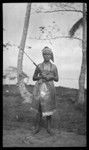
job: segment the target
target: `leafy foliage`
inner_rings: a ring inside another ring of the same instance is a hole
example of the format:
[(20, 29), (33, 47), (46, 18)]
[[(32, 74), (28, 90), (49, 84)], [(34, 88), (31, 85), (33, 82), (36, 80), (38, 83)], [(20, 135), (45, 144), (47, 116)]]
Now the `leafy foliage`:
[(79, 19), (72, 27), (69, 32), (70, 37), (73, 37), (75, 33), (79, 28), (81, 26), (83, 26), (83, 17)]

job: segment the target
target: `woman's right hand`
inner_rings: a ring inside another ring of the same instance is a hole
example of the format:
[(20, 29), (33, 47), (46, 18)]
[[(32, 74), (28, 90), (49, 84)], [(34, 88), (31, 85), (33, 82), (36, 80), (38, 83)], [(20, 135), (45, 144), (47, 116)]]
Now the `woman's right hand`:
[(46, 79), (47, 77), (46, 73), (44, 72), (42, 72), (41, 75), (42, 79)]

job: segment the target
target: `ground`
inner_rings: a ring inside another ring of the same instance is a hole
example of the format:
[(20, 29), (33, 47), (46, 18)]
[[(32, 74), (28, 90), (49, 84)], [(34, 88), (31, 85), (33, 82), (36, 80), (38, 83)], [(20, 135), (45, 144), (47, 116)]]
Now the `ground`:
[(61, 130), (60, 132), (56, 130), (55, 131), (56, 134), (54, 136), (50, 136), (46, 131), (47, 130), (42, 129), (39, 133), (34, 136), (32, 135), (31, 130), (27, 130), (23, 128), (19, 128), (21, 129), (17, 129), (8, 131), (9, 130), (4, 130), (3, 137), (3, 143), (4, 147), (85, 147), (86, 145), (86, 137), (82, 135), (78, 135), (72, 132), (68, 132), (64, 131)]
[[(57, 110), (53, 116), (52, 121), (52, 127), (55, 131), (55, 135), (51, 136), (47, 133), (45, 129), (46, 126), (45, 121), (46, 123), (45, 118), (43, 118), (42, 123), (42, 128), (40, 132), (38, 134), (34, 135), (32, 134), (32, 130), (34, 126), (35, 114), (35, 112), (30, 109), (30, 105), (26, 104), (22, 105), (22, 99), (17, 91), (18, 91), (16, 87), (10, 87), (6, 86), (8, 87), (4, 87), (3, 96), (3, 147), (85, 147), (86, 145), (86, 107), (85, 102), (83, 106), (76, 104), (75, 106), (75, 104), (77, 97), (77, 91), (73, 89), (57, 88), (56, 89), (56, 96)], [(32, 91), (32, 87), (28, 88)], [(10, 92), (5, 92), (8, 90)]]

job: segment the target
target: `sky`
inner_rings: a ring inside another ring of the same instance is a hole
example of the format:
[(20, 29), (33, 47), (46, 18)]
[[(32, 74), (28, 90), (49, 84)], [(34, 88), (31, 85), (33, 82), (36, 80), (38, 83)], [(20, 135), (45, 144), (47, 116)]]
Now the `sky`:
[[(42, 39), (47, 38), (46, 36), (49, 30), (51, 29), (51, 33), (53, 37), (62, 36), (68, 36), (68, 32), (72, 26), (77, 20), (81, 18), (82, 14), (81, 13), (69, 12), (48, 13), (36, 13), (36, 10), (40, 9), (39, 8), (39, 7), (43, 10), (50, 10), (50, 11), (56, 7), (53, 5), (52, 9), (49, 4), (50, 3), (32, 3), (31, 9), (31, 13), (28, 32), (27, 38), (26, 40), (25, 51), (35, 62), (37, 64), (41, 63), (43, 61), (42, 52), (41, 52), (44, 47), (44, 46), (48, 46), (52, 49), (54, 56), (54, 63), (57, 67), (59, 76), (59, 82), (55, 82), (55, 86), (61, 86), (73, 88), (79, 88), (78, 85), (78, 80), (80, 72), (82, 57), (82, 46), (81, 41), (77, 40), (62, 38), (47, 40), (42, 40)], [(23, 28), (26, 9), (27, 3), (4, 3), (3, 6), (3, 28), (5, 29), (3, 32), (3, 43), (9, 42), (13, 45), (12, 47), (8, 47), (8, 50), (4, 50), (3, 53), (3, 68), (4, 72), (9, 66), (12, 66), (17, 67), (18, 53), (18, 48), (17, 48), (20, 44)], [(29, 84), (34, 84), (36, 83), (32, 81), (33, 72), (34, 74), (35, 67), (32, 62), (28, 59), (26, 55), (24, 55), (23, 66), (23, 70), (29, 77)], [(40, 26), (45, 26), (47, 30), (46, 34), (42, 35), (42, 37), (39, 31), (39, 27), (42, 27)], [(82, 28), (81, 28), (77, 31), (75, 36), (81, 38), (82, 40)], [(82, 3), (78, 3), (73, 6), (78, 10), (82, 10)], [(40, 35), (41, 37), (41, 40), (39, 40), (38, 39)], [(31, 49), (26, 48), (30, 45)], [(54, 26), (55, 24), (55, 28), (53, 28)], [(56, 31), (56, 29), (60, 29)]]

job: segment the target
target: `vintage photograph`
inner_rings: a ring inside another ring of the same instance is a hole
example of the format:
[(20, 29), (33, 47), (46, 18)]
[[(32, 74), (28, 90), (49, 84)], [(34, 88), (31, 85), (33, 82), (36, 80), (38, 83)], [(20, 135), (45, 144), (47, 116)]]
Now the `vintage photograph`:
[(86, 56), (87, 50), (87, 3), (71, 3), (67, 2), (65, 3), (61, 2), (45, 3), (38, 3), (2, 3), (3, 14), (2, 19), (3, 17), (3, 147), (87, 147), (87, 132), (86, 123), (87, 113), (86, 109), (87, 95), (87, 60)]

